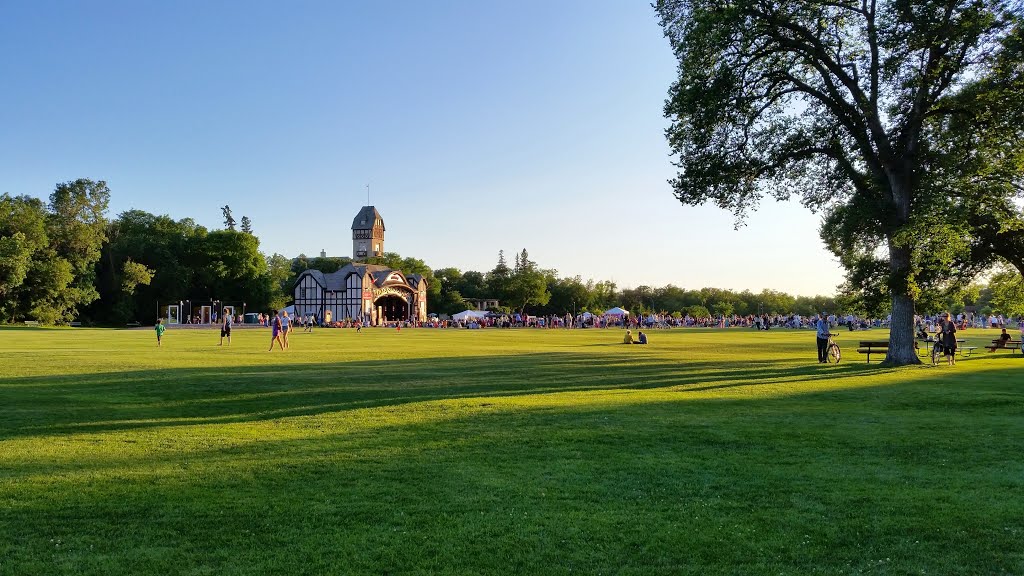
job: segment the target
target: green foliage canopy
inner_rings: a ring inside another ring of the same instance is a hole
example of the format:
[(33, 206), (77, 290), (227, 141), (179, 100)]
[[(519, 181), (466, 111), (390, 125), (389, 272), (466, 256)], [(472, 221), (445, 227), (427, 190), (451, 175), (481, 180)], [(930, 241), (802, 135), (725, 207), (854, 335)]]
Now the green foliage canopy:
[[(992, 101), (1020, 107), (1020, 20), (1012, 2), (995, 0), (932, 1), (816, 0), (659, 0), (655, 6), (679, 64), (679, 77), (671, 88), (664, 114), (673, 121), (666, 134), (681, 172), (671, 181), (676, 197), (684, 204), (714, 203), (733, 212), (739, 220), (766, 195), (783, 201), (796, 194), (806, 206), (826, 213), (822, 236), (848, 270), (848, 292), (875, 292), (890, 300), (893, 321), (888, 364), (919, 363), (913, 347), (914, 302), (926, 291), (943, 287), (957, 275), (954, 264), (969, 260), (980, 209), (990, 201), (1006, 209), (1023, 166), (1014, 160), (1004, 163), (1005, 171), (991, 171), (988, 161), (966, 166), (953, 161), (953, 151), (1015, 156), (1008, 143), (1020, 140), (1021, 124), (991, 122), (992, 132), (983, 142), (957, 140), (956, 132), (991, 113)], [(988, 236), (1007, 231), (999, 218)], [(975, 178), (983, 174), (993, 177), (986, 182)]]

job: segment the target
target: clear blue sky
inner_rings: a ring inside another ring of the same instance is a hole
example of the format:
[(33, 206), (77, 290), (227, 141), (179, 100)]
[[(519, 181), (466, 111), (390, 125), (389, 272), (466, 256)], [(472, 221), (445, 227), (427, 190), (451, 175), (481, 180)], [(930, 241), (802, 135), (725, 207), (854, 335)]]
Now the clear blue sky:
[(193, 219), (213, 229), (221, 226), (219, 206), (230, 204), (237, 219), (249, 215), (266, 253), (351, 255), (351, 218), (366, 201), (366, 183), (387, 225), (386, 248), (440, 267), (489, 270), (501, 248), (509, 253), (526, 248), (539, 265), (586, 278), (611, 279), (623, 286), (676, 284), (683, 287), (770, 288), (805, 294), (832, 293), (841, 278), (840, 268), (818, 240), (818, 217), (794, 203), (765, 202), (746, 228), (734, 232), (730, 215), (713, 207), (682, 207), (665, 181), (674, 174), (664, 136), (663, 100), (674, 75), (674, 61), (648, 0), (585, 0), (325, 2), (200, 1), (152, 2), (58, 2), (14, 0), (0, 5), (0, 192), (46, 197), (56, 183), (81, 177), (106, 180), (112, 191), (112, 215), (131, 208)]

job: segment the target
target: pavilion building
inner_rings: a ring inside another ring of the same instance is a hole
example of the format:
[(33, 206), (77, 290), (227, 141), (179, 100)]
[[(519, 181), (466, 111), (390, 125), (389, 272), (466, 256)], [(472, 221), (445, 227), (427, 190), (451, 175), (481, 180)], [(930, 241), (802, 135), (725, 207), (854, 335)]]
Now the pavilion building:
[[(384, 266), (362, 263), (355, 261), (332, 273), (324, 273), (319, 270), (307, 270), (300, 274), (294, 286), (294, 298), (295, 314), (303, 316), (315, 315), (318, 321), (325, 322), (351, 320), (366, 321), (375, 326), (394, 321), (425, 321), (427, 312), (427, 282), (420, 274), (408, 274)], [(354, 259), (383, 255), (384, 224), (379, 212), (372, 206), (363, 206), (355, 218), (352, 227), (353, 251)]]

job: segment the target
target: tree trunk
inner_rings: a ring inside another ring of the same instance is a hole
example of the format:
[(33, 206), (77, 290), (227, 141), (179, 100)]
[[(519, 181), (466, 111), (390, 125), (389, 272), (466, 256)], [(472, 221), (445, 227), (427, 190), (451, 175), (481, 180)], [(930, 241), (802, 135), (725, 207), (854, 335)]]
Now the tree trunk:
[(886, 358), (883, 364), (889, 366), (898, 366), (922, 364), (914, 347), (915, 337), (914, 327), (915, 303), (908, 290), (911, 257), (910, 248), (893, 246), (890, 238), (890, 271), (891, 275), (890, 286), (893, 294), (889, 346)]

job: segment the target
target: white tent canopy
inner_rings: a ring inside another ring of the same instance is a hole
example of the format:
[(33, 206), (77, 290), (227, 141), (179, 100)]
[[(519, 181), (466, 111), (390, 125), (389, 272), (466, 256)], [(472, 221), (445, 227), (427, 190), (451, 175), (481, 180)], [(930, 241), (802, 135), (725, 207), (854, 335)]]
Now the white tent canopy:
[(466, 310), (452, 316), (454, 320), (461, 321), (472, 318), (482, 318), (486, 317), (486, 312), (475, 310)]
[(619, 307), (614, 307), (604, 312), (604, 315), (609, 316), (625, 316), (629, 315), (629, 312)]

